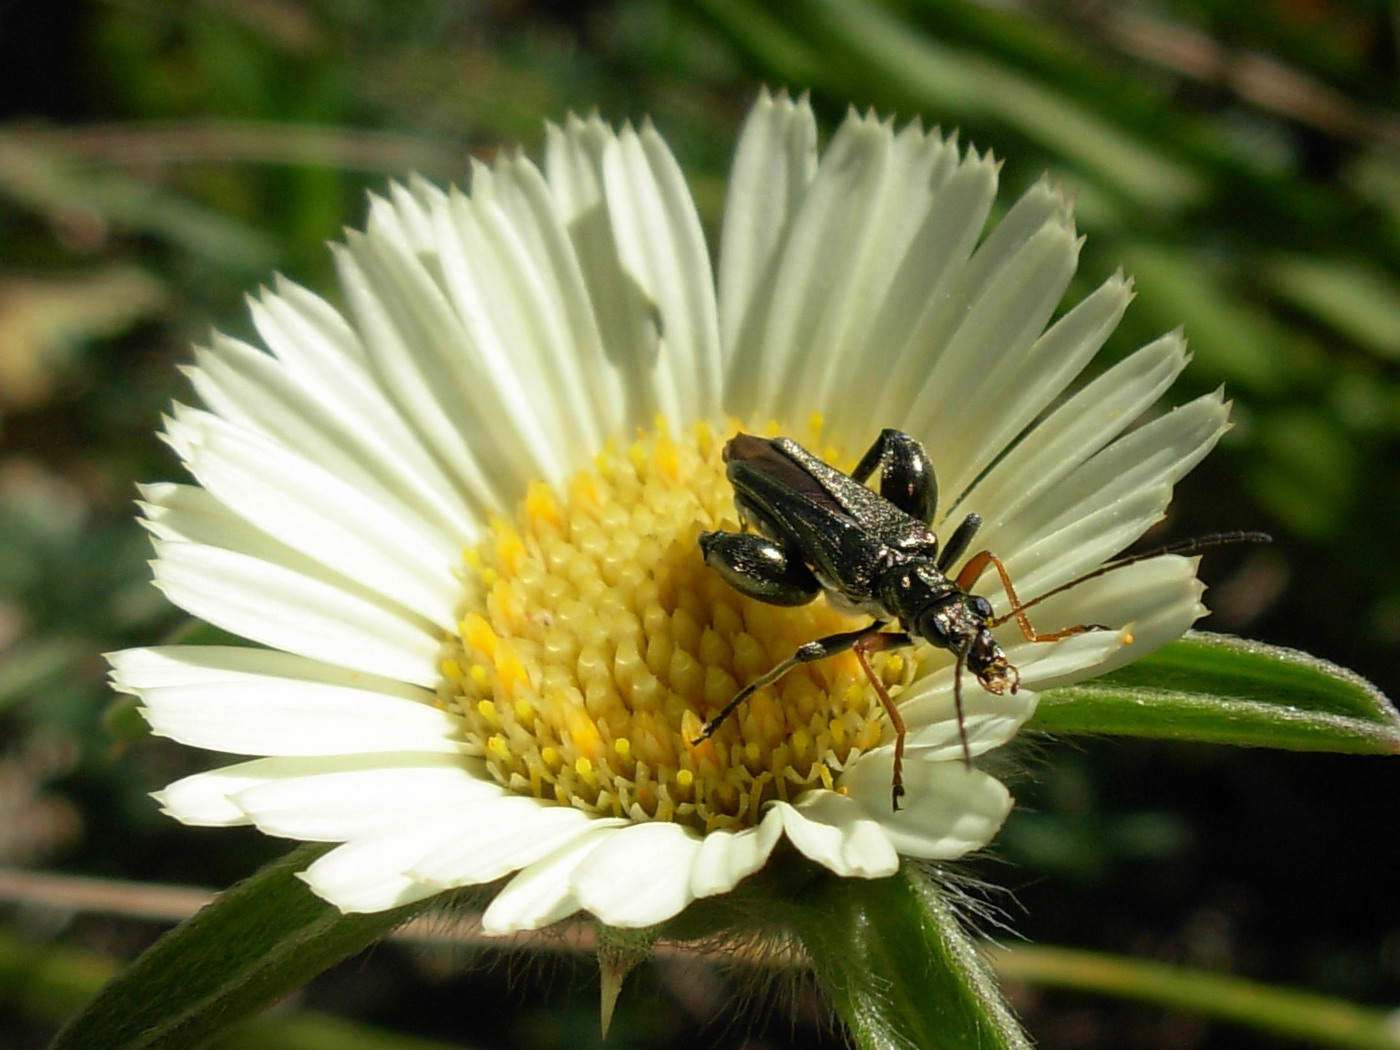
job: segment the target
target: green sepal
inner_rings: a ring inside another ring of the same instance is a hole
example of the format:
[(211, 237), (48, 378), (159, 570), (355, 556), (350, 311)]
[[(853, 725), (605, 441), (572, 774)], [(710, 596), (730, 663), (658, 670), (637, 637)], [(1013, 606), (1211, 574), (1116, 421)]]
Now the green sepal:
[(1222, 635), (1192, 632), (1182, 639), (1112, 673), (1068, 687), (1048, 689), (1040, 694), (1038, 711), (1027, 727), (1064, 734), (1091, 733), (1150, 737), (1297, 750), (1379, 754), (1400, 754), (1400, 716), (1388, 698), (1362, 677), (1305, 653)]
[(626, 979), (635, 968), (649, 958), (660, 932), (660, 926), (621, 929), (594, 922), (595, 956), (599, 967), (600, 983), (600, 1030), (604, 1040), (608, 1036), (618, 998)]
[(826, 874), (812, 880), (783, 915), (805, 948), (820, 981), (859, 1050), (1029, 1050), (1031, 1044), (1003, 1001), (998, 986), (975, 940), (965, 930), (944, 892), (934, 885), (916, 862), (905, 861), (899, 873), (884, 879), (844, 878)]
[(192, 1047), (297, 989), (315, 975), (387, 934), (430, 903), (426, 900), (380, 913), (346, 915), (315, 896), (295, 875), (331, 847), (319, 844), (301, 847), (224, 892), (188, 920), (161, 938), (107, 985), (60, 1031), (50, 1050), (154, 1050)]

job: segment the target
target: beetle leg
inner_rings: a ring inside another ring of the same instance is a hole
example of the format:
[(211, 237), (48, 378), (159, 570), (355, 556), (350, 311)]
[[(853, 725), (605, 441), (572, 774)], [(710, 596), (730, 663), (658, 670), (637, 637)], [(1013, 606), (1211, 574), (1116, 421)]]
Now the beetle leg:
[(966, 550), (982, 522), (980, 515), (970, 512), (954, 531), (940, 555), (937, 562), (937, 568), (946, 574), (953, 563), (957, 561)]
[[(905, 793), (902, 778), (902, 766), (906, 737), (906, 725), (893, 700), (868, 660), (868, 653), (912, 645), (913, 641), (910, 635), (902, 633), (875, 631), (858, 638), (851, 648), (875, 691), (895, 732), (895, 744), (892, 781), (892, 809), (897, 812), (900, 808), (899, 800)], [(966, 740), (964, 731), (964, 751), (967, 752)], [(959, 709), (959, 724), (961, 729), (961, 713)]]
[(891, 428), (885, 428), (848, 476), (863, 484), (879, 466), (881, 470), (880, 495), (901, 510), (927, 525), (931, 524), (937, 505), (937, 483), (933, 466), (922, 444), (907, 434)]
[(770, 604), (784, 606), (803, 605), (813, 600), (821, 591), (821, 584), (801, 558), (793, 557), (778, 543), (760, 534), (717, 531), (700, 533), (699, 545), (705, 561), (734, 589), (745, 596)]
[(876, 622), (860, 630), (830, 635), (801, 645), (792, 655), (740, 690), (719, 713), (704, 723), (698, 736), (690, 742), (694, 746), (711, 737), (737, 708), (753, 693), (777, 681), (796, 666), (821, 660), (847, 650), (853, 650), (864, 672), (872, 684), (896, 734), (892, 792), (892, 806), (897, 812), (900, 798), (905, 793), (902, 781), (902, 763), (906, 733), (905, 724), (892, 698), (869, 662), (868, 653), (914, 645), (912, 637), (904, 632), (883, 632), (883, 621)]
[(713, 735), (728, 717), (754, 692), (777, 681), (790, 670), (799, 665), (818, 661), (850, 649), (865, 636), (879, 631), (884, 622), (878, 621), (867, 627), (859, 630), (830, 635), (801, 645), (792, 655), (741, 689), (719, 713), (704, 724), (700, 734), (692, 743), (697, 744)]
[(1053, 632), (1036, 632), (1025, 611), (1025, 605), (1016, 592), (1008, 572), (1000, 558), (990, 551), (984, 550), (969, 560), (955, 581), (960, 590), (968, 591), (989, 563), (994, 567), (1011, 604), (1011, 612), (991, 622), (992, 627), (999, 626), (1014, 617), (1026, 641), (1051, 642), (1090, 631), (1110, 631), (1116, 628), (1101, 624), (1079, 624)]

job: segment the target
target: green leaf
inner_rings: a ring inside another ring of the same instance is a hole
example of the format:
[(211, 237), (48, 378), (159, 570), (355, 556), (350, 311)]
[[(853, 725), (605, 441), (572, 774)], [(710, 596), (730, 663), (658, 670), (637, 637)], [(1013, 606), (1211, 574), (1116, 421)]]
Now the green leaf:
[(818, 975), (860, 1050), (905, 1050), (909, 1047), (937, 1050), (1029, 1050), (1030, 1043), (1004, 1003), (995, 980), (975, 941), (965, 932), (948, 901), (916, 864), (906, 862), (901, 872), (888, 878), (871, 880), (824, 875), (814, 880), (796, 899), (789, 921), (804, 945)]
[(138, 1050), (190, 1047), (281, 998), (329, 966), (371, 944), (428, 904), (427, 900), (382, 913), (345, 915), (313, 895), (295, 875), (330, 847), (317, 845), (302, 847), (236, 885), (157, 942), (111, 982), (61, 1031), (50, 1050)]
[(1304, 653), (1222, 635), (1192, 632), (1182, 640), (1100, 678), (1043, 692), (1031, 728), (1063, 733), (1115, 734), (1300, 750), (1379, 754), (1400, 754), (1400, 716), (1387, 698), (1370, 683), (1351, 672)]

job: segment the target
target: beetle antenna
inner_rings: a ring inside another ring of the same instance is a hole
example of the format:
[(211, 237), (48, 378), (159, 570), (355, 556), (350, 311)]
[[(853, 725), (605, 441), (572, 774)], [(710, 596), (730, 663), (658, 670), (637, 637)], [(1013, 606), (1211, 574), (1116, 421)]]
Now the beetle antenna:
[(969, 743), (966, 730), (962, 692), (962, 680), (972, 642), (970, 638), (958, 651), (954, 675), (954, 694), (955, 710), (965, 766), (970, 769), (972, 765)]
[(1193, 555), (1215, 547), (1236, 544), (1262, 544), (1272, 542), (1272, 536), (1258, 531), (1230, 531), (1216, 533), (1174, 542), (1143, 552), (1122, 557), (1060, 585), (1028, 601), (1022, 603), (1008, 615), (997, 620), (998, 624), (1005, 622), (1021, 612), (1090, 580), (1144, 561), (1167, 555)]

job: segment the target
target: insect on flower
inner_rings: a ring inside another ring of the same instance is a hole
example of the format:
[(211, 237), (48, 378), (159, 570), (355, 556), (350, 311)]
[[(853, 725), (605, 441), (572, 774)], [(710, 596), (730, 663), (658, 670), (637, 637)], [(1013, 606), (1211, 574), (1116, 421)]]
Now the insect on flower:
[[(741, 594), (773, 605), (805, 605), (823, 591), (837, 608), (873, 617), (870, 626), (813, 640), (740, 690), (720, 712), (705, 722), (695, 744), (710, 737), (752, 693), (777, 681), (792, 668), (851, 650), (871, 683), (895, 731), (892, 807), (899, 810), (906, 728), (897, 707), (868, 660), (873, 652), (915, 645), (919, 639), (955, 654), (954, 700), (965, 763), (972, 763), (962, 709), (961, 677), (965, 667), (990, 694), (1016, 693), (1021, 677), (991, 632), (1014, 618), (1027, 641), (1052, 642), (1089, 631), (1117, 630), (1105, 624), (1079, 624), (1051, 632), (1036, 632), (1025, 611), (1045, 600), (1100, 575), (1161, 555), (1194, 553), (1225, 543), (1270, 541), (1263, 532), (1216, 533), (1115, 560), (1027, 601), (1021, 600), (1001, 559), (988, 549), (976, 553), (952, 578), (947, 574), (965, 553), (983, 521), (975, 512), (967, 514), (942, 548), (930, 526), (937, 508), (937, 479), (927, 452), (918, 441), (897, 429), (884, 429), (848, 476), (786, 437), (767, 439), (739, 432), (725, 446), (726, 472), (742, 522), (758, 532), (704, 532), (698, 540), (705, 561)], [(987, 599), (969, 590), (989, 565), (996, 570), (1010, 603), (1010, 611), (998, 618)], [(879, 494), (864, 483), (880, 469)], [(895, 620), (900, 630), (884, 629)]]
[[(141, 490), (157, 585), (181, 609), (250, 644), (147, 646), (112, 655), (113, 681), (162, 737), (246, 759), (180, 778), (158, 794), (163, 810), (190, 826), (252, 825), (271, 836), (336, 844), (298, 874), (343, 913), (380, 912), (462, 887), (502, 883), (481, 919), (489, 935), (542, 928), (580, 911), (613, 928), (650, 928), (760, 872), (782, 842), (839, 878), (884, 879), (909, 860), (953, 861), (991, 843), (1015, 803), (1008, 786), (973, 763), (1017, 738), (1044, 688), (1071, 684), (1169, 644), (1206, 612), (1194, 563), (1181, 557), (1144, 562), (1028, 611), (1047, 633), (1077, 623), (1130, 625), (1134, 645), (1107, 631), (1033, 646), (1012, 623), (989, 558), (982, 580), (963, 567), (982, 547), (996, 550), (1028, 599), (1105, 564), (1161, 516), (1174, 488), (1228, 430), (1229, 402), (1211, 390), (1136, 427), (1190, 360), (1182, 332), (1169, 331), (1100, 370), (1091, 365), (1130, 304), (1133, 283), (1118, 271), (1066, 304), (1083, 244), (1066, 197), (1044, 178), (1013, 200), (998, 198), (999, 160), (937, 132), (851, 111), (824, 145), (809, 102), (763, 92), (740, 134), (718, 246), (709, 244), (683, 171), (654, 126), (611, 128), (595, 115), (550, 127), (541, 164), (512, 149), (449, 192), (415, 179), (372, 199), (368, 223), (333, 248), (341, 307), (283, 278), (252, 300), (252, 340), (214, 335), (189, 368), (198, 404), (176, 403), (162, 433), (193, 481)], [(886, 423), (925, 441), (945, 492), (936, 518), (928, 459), (914, 442), (884, 440), (857, 480), (758, 438), (739, 439), (723, 462), (729, 419), (804, 421), (857, 458)], [(697, 750), (703, 722), (802, 643), (869, 624), (853, 637), (889, 686), (906, 729), (901, 774), (894, 772), (896, 729), (851, 653), (769, 683)], [(746, 598), (705, 562), (694, 537), (734, 512), (730, 470), (773, 534), (766, 552), (717, 536), (714, 562), (747, 592), (787, 603), (865, 591), (871, 617), (844, 621), (823, 601), (783, 611)], [(897, 560), (940, 606), (886, 599), (872, 587), (880, 564)], [(949, 682), (956, 663), (999, 681), (996, 649), (957, 648), (990, 632), (1002, 648), (1004, 695)], [(969, 509), (986, 519), (976, 536), (953, 533)], [(908, 790), (901, 812), (890, 811), (891, 783)], [(717, 552), (736, 543), (753, 564)], [(777, 527), (795, 510), (801, 530)]]

